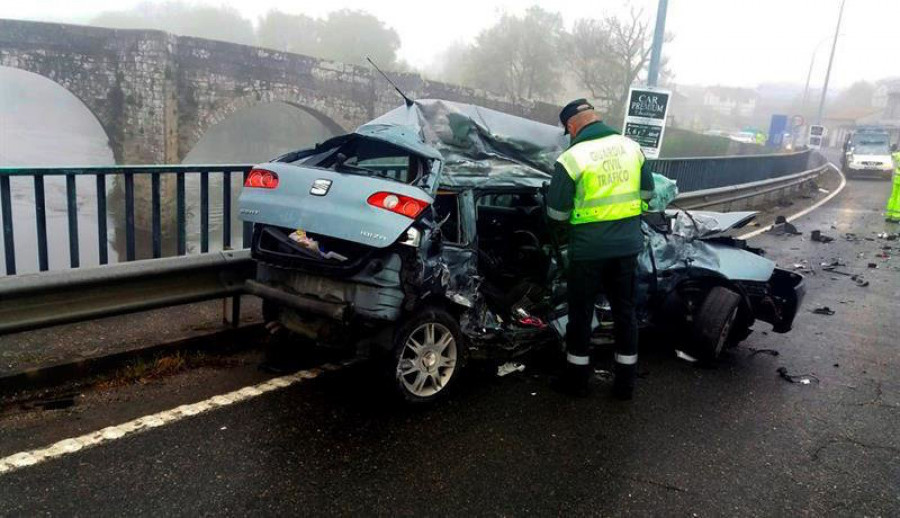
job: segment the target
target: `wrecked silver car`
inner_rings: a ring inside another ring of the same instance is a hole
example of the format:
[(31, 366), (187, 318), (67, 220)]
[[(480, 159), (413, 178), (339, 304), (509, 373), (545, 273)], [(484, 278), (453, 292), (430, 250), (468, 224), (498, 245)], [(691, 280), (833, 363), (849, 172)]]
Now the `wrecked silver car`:
[[(426, 99), (392, 111), (353, 132), (257, 166), (249, 173), (240, 200), (240, 216), (253, 224), (252, 254), (257, 262), (257, 279), (248, 283), (248, 290), (264, 299), (264, 317), (318, 343), (356, 348), (384, 357), (393, 389), (408, 402), (427, 402), (445, 394), (469, 358), (507, 359), (542, 346), (561, 346), (566, 321), (565, 236), (545, 218), (544, 194), (556, 156), (568, 145), (561, 129), (475, 106)], [(726, 232), (750, 222), (755, 213), (659, 212), (646, 215), (643, 225), (647, 246), (639, 261), (639, 312), (642, 324), (672, 330), (694, 356), (713, 360), (724, 348), (745, 339), (756, 319), (771, 323), (777, 333), (789, 331), (804, 292), (802, 276), (784, 270)], [(598, 303), (597, 336), (610, 328), (603, 301)]]

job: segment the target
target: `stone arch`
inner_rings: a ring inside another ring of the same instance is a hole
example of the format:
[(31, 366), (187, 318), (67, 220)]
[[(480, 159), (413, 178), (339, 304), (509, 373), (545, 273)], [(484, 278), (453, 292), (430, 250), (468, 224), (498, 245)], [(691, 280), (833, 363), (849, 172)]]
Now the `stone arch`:
[[(346, 113), (368, 112), (367, 106), (354, 106), (348, 110), (339, 110), (340, 104), (355, 104), (351, 101), (340, 101), (326, 95), (310, 95), (294, 85), (285, 87), (251, 91), (238, 96), (212, 102), (207, 107), (197, 106), (192, 121), (179, 121), (182, 139), (179, 146), (179, 158), (183, 159), (197, 144), (205, 133), (237, 112), (260, 105), (280, 102), (301, 110), (312, 116), (335, 134), (346, 133), (365, 121), (358, 118), (349, 118)], [(189, 109), (182, 113), (190, 113)]]
[(121, 114), (124, 97), (116, 84), (114, 72), (99, 71), (100, 77), (92, 77), (99, 74), (67, 74), (40, 60), (22, 58), (13, 53), (0, 53), (0, 66), (18, 70), (38, 76), (55, 84), (80, 101), (97, 122), (106, 136), (108, 146), (112, 151), (115, 164), (123, 164), (123, 127)]

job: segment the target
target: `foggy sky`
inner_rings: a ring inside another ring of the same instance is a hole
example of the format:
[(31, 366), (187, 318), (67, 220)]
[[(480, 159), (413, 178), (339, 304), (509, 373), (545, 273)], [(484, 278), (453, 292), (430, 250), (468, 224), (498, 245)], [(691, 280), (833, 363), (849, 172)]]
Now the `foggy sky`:
[[(811, 85), (815, 89), (823, 82), (840, 0), (670, 0), (666, 28), (676, 39), (663, 49), (678, 83), (751, 87), (768, 82), (804, 84), (814, 50), (818, 49)], [(469, 42), (483, 29), (491, 25), (501, 12), (518, 13), (535, 4), (562, 13), (568, 26), (579, 17), (601, 16), (611, 11), (626, 13), (631, 6), (643, 8), (652, 21), (655, 16), (657, 0), (562, 0), (454, 0), (450, 1), (356, 0), (333, 0), (326, 2), (303, 0), (209, 0), (201, 3), (231, 5), (254, 22), (271, 8), (319, 17), (334, 9), (347, 8), (365, 10), (379, 17), (398, 32), (402, 40), (400, 57), (416, 67), (426, 69), (432, 66), (436, 55), (454, 41)], [(831, 85), (840, 88), (859, 80), (871, 80), (900, 75), (898, 21), (900, 17), (900, 2), (893, 0), (847, 0)], [(128, 9), (141, 0), (32, 0), (28, 1), (0, 0), (0, 18), (9, 18), (84, 23), (101, 11)]]

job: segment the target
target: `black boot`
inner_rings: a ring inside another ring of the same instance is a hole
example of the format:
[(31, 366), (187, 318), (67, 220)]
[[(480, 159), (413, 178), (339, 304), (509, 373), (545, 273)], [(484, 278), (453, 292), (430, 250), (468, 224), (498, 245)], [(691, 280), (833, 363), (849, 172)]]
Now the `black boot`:
[(612, 391), (614, 397), (620, 400), (626, 401), (632, 399), (634, 390), (636, 374), (636, 365), (627, 365), (615, 364), (615, 376)]
[(577, 397), (587, 397), (590, 393), (590, 384), (591, 368), (588, 364), (587, 366), (567, 364), (562, 375), (551, 379), (551, 387), (555, 390), (564, 394)]

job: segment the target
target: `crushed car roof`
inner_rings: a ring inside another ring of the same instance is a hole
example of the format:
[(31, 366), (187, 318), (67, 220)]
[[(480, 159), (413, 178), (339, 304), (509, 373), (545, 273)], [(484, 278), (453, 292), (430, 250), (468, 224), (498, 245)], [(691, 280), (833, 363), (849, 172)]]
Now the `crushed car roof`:
[(550, 180), (556, 158), (567, 148), (568, 141), (561, 128), (474, 105), (431, 99), (415, 101), (411, 106), (401, 106), (357, 128), (356, 134), (379, 138), (423, 156), (443, 159), (443, 171), (440, 183), (446, 187), (467, 187), (520, 186), (537, 187)]

